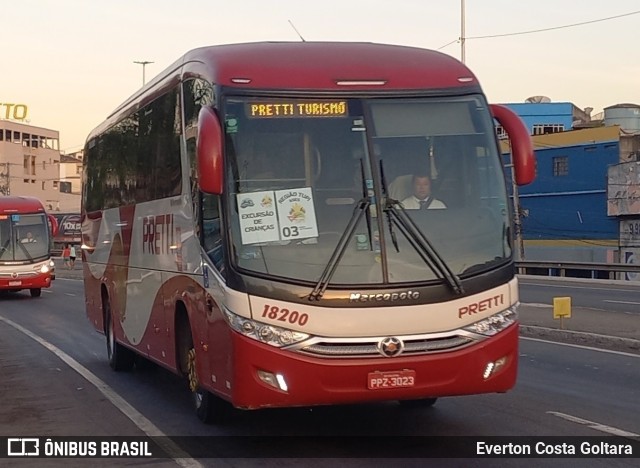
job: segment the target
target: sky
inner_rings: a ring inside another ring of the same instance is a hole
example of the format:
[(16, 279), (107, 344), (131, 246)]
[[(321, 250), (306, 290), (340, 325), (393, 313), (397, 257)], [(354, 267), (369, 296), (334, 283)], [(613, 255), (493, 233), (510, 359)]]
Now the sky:
[[(0, 58), (0, 102), (28, 105), (28, 124), (60, 131), (60, 148), (67, 153), (81, 149), (87, 136), (107, 115), (142, 85), (143, 67), (134, 61), (153, 61), (144, 68), (147, 82), (190, 49), (208, 45), (263, 41), (299, 41), (297, 30), (306, 41), (358, 41), (395, 44), (435, 49), (461, 60), (462, 0), (243, 0), (224, 2), (213, 0), (21, 0), (2, 5), (2, 46)], [(524, 102), (530, 96), (543, 95), (555, 102), (570, 102), (582, 109), (590, 106), (595, 114), (616, 103), (640, 103), (640, 49), (637, 44), (640, 28), (640, 2), (633, 0), (606, 2), (599, 0), (465, 0), (465, 64), (476, 74), (490, 103)], [(4, 118), (6, 107), (0, 106), (0, 117)], [(558, 29), (528, 33), (553, 27)]]

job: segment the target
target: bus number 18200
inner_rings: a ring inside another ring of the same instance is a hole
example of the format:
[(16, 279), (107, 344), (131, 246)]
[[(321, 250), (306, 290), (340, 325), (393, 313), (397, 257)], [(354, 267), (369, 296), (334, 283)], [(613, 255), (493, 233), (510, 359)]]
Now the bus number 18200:
[(263, 310), (262, 317), (266, 317), (272, 320), (276, 320), (292, 324), (296, 324), (300, 326), (305, 326), (310, 318), (307, 313), (301, 313), (295, 310), (290, 311), (289, 309), (276, 306), (272, 306), (266, 303)]

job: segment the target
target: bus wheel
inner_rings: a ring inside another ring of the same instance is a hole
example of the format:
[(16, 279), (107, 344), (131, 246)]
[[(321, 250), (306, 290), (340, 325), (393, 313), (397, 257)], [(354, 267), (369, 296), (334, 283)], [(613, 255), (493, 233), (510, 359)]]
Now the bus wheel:
[(41, 295), (41, 289), (39, 288), (31, 288), (30, 291), (31, 297), (40, 297)]
[(129, 371), (133, 368), (135, 361), (135, 355), (132, 351), (116, 342), (113, 322), (110, 309), (110, 305), (108, 297), (103, 297), (103, 304), (105, 312), (107, 343), (107, 351), (109, 366), (115, 371)]
[(192, 393), (192, 398), (195, 410), (197, 416), (202, 422), (207, 424), (224, 422), (228, 417), (230, 411), (230, 407), (226, 402), (200, 387), (196, 367), (196, 352), (192, 342), (187, 354), (187, 375), (189, 388)]
[(433, 406), (436, 402), (438, 398), (423, 398), (425, 399), (404, 400), (400, 400), (399, 403), (401, 406), (412, 409), (425, 408)]

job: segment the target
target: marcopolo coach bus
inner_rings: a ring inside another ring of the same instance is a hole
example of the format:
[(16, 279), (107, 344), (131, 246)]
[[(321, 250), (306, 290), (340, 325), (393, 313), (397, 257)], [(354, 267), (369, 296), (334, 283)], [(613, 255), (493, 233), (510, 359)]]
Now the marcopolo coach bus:
[[(244, 409), (391, 400), (413, 405), (432, 405), (438, 397), (507, 391), (515, 384), (518, 358), (517, 289), (510, 204), (494, 123), (495, 118), (510, 135), (515, 179), (520, 185), (532, 181), (536, 169), (529, 134), (519, 118), (505, 107), (488, 104), (476, 77), (463, 64), (445, 54), (416, 48), (366, 43), (243, 43), (206, 47), (188, 52), (120, 106), (87, 137), (81, 220), (87, 316), (106, 337), (109, 363), (116, 370), (131, 370), (139, 355), (185, 376), (200, 420), (215, 421), (229, 404)], [(410, 198), (428, 194), (432, 200), (426, 209), (412, 209)]]
[(54, 265), (50, 257), (51, 240), (57, 231), (57, 222), (55, 218), (47, 214), (40, 200), (33, 197), (11, 196), (0, 196), (0, 291), (17, 291), (28, 289), (32, 297), (40, 297), (42, 288), (50, 288), (53, 277)]

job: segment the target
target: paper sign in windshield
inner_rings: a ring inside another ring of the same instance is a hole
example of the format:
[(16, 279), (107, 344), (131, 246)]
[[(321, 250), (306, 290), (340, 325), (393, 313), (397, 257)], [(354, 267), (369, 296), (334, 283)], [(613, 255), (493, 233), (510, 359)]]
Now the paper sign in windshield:
[(284, 240), (303, 239), (318, 236), (318, 232), (311, 188), (303, 188), (275, 191), (278, 217), (281, 239)]
[(237, 200), (239, 212), (241, 235), (243, 245), (277, 241), (280, 240), (280, 233), (278, 227), (278, 221), (273, 191), (260, 191), (262, 192), (245, 193), (237, 194)]

